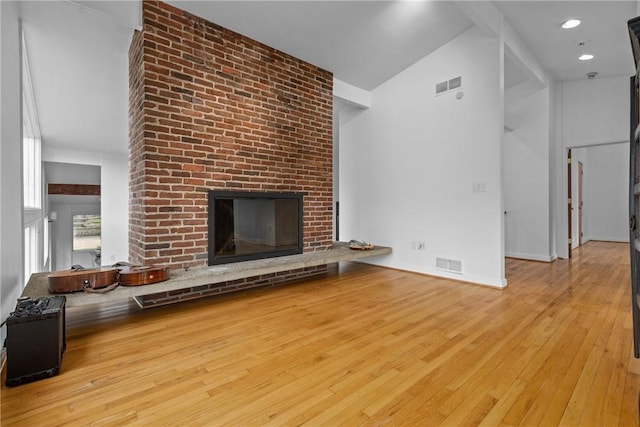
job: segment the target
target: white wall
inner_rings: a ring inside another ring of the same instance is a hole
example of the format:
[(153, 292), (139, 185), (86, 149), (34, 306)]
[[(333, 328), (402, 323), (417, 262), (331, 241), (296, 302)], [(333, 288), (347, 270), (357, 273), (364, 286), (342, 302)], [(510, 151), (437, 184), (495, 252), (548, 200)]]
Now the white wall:
[[(0, 29), (1, 33), (0, 50), (0, 301), (0, 318), (3, 322), (15, 307), (17, 297), (21, 295), (23, 284), (23, 253), (22, 198), (21, 143), (22, 139), (21, 98), (20, 33), (16, 3), (2, 1), (0, 5)], [(0, 334), (0, 343), (4, 343), (7, 328), (3, 327)]]
[[(370, 261), (377, 264), (496, 286), (504, 286), (502, 242), (501, 170), (502, 106), (500, 46), (497, 39), (486, 36), (474, 27), (390, 80), (373, 91), (371, 108), (359, 112), (346, 123), (340, 118), (340, 240), (358, 239), (393, 247), (392, 255)], [(435, 97), (435, 83), (462, 75), (464, 97), (458, 101), (453, 93)], [(436, 256), (463, 261), (463, 275), (458, 275), (436, 270), (435, 263)], [(413, 241), (425, 241), (426, 252), (412, 249)], [(487, 192), (472, 192), (473, 183), (483, 184)]]
[(629, 137), (629, 77), (619, 77), (617, 78), (597, 78), (590, 80), (566, 81), (562, 83), (563, 97), (564, 147), (575, 147), (615, 142), (628, 141)]
[(543, 261), (552, 261), (556, 254), (551, 249), (549, 228), (551, 227), (550, 206), (550, 168), (549, 158), (550, 140), (549, 136), (551, 93), (550, 86), (540, 89), (538, 84), (529, 80), (505, 91), (505, 112), (510, 118), (510, 123), (513, 129), (505, 133), (504, 154), (504, 205), (506, 213), (505, 218), (505, 252), (506, 256)]
[(590, 240), (598, 240), (628, 242), (629, 238), (628, 216), (629, 154), (629, 142), (588, 148), (588, 160), (589, 170), (585, 172), (585, 181), (587, 189), (585, 197), (586, 214), (585, 223), (585, 235)]
[(557, 132), (558, 128), (557, 121), (558, 121), (557, 114), (558, 105), (557, 100), (559, 96), (558, 86), (557, 82), (550, 80), (548, 84), (550, 92), (549, 97), (549, 110), (548, 108), (549, 124), (548, 134), (549, 142), (549, 149), (548, 153), (549, 159), (549, 208), (548, 213), (550, 220), (550, 224), (547, 233), (549, 237), (549, 252), (554, 259), (558, 257), (557, 246), (558, 245), (557, 234), (558, 218), (556, 214), (558, 207), (558, 194), (560, 190), (557, 186), (557, 182), (556, 177), (558, 172), (557, 155), (559, 140)]
[[(583, 242), (595, 240), (625, 242), (629, 242), (628, 219), (628, 179), (629, 143), (620, 143), (571, 150), (583, 161), (584, 172), (583, 179)], [(575, 175), (576, 179), (574, 187), (574, 199), (577, 200), (577, 162), (574, 162)], [(574, 213), (577, 218), (577, 206), (574, 206)]]
[(101, 154), (101, 213), (102, 265), (111, 265), (116, 262), (129, 260), (128, 226), (129, 222), (129, 180), (128, 155)]

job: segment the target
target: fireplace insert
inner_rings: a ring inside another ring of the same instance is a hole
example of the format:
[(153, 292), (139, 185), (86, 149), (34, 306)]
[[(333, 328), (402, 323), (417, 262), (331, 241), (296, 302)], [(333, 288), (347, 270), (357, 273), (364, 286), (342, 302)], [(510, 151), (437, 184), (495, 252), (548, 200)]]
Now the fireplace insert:
[(212, 265), (290, 255), (303, 253), (303, 193), (246, 192), (210, 190), (208, 196), (208, 234), (208, 264)]

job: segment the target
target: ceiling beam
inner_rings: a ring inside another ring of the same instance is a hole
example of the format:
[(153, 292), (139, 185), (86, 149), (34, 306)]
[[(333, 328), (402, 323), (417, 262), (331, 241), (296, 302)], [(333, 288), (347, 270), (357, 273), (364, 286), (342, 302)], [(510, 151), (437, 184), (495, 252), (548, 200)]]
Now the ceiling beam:
[(349, 103), (362, 108), (371, 108), (371, 92), (357, 87), (342, 81), (333, 77), (333, 96), (341, 99)]
[(479, 2), (457, 1), (457, 4), (461, 9), (472, 21), (482, 31), (489, 36), (499, 36), (502, 31), (504, 37), (505, 53), (531, 80), (532, 78), (541, 89), (548, 85), (549, 79), (547, 73), (525, 42), (518, 36), (516, 32), (510, 24), (503, 16), (501, 12), (490, 2)]
[(101, 189), (100, 185), (82, 184), (56, 184), (48, 183), (48, 195), (72, 195), (95, 196), (100, 196)]
[(491, 2), (467, 1), (457, 1), (455, 2), (458, 6), (471, 20), (486, 36), (497, 36), (500, 32), (500, 13)]
[(505, 47), (505, 53), (516, 65), (526, 75), (536, 83), (539, 88), (543, 88), (547, 86), (549, 82), (549, 78), (546, 72), (538, 60), (535, 56), (509, 23), (504, 19)]

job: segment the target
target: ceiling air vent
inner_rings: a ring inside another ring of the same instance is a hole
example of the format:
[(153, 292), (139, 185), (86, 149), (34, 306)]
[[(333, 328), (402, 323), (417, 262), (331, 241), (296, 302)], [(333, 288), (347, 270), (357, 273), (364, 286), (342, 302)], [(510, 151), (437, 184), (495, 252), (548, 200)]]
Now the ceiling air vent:
[(445, 271), (458, 274), (462, 274), (462, 262), (458, 260), (447, 259), (443, 258), (438, 258), (437, 256), (436, 261), (436, 269)]

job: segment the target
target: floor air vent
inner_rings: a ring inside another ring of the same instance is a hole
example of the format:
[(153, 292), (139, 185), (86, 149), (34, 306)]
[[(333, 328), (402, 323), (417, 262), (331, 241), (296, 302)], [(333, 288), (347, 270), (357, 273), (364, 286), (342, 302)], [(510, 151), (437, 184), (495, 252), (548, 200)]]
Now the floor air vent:
[(462, 262), (458, 260), (454, 260), (442, 258), (436, 258), (436, 268), (439, 270), (443, 270), (449, 272), (458, 274), (462, 274)]

